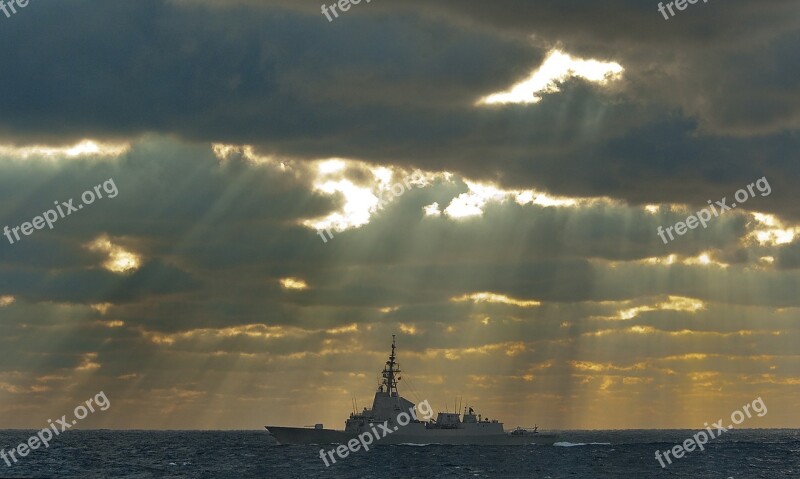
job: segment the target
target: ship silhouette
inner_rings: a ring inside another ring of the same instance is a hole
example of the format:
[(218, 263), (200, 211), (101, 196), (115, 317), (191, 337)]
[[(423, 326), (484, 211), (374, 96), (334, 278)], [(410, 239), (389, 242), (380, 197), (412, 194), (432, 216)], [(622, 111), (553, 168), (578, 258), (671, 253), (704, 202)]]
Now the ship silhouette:
[(463, 415), (459, 413), (439, 412), (436, 419), (419, 417), (419, 412), (415, 404), (399, 395), (397, 388), (401, 370), (397, 362), (395, 336), (393, 336), (390, 355), (382, 372), (382, 381), (375, 393), (372, 408), (365, 408), (360, 412), (353, 412), (345, 422), (344, 430), (325, 429), (322, 424), (316, 424), (313, 428), (303, 427), (264, 426), (279, 444), (344, 444), (364, 433), (375, 430), (376, 426), (392, 432), (379, 439), (376, 444), (434, 444), (479, 445), (518, 445), (527, 444), (552, 445), (556, 440), (556, 435), (538, 433), (538, 427), (528, 428), (518, 427), (511, 431), (504, 431), (503, 423), (476, 415), (473, 407), (465, 407)]

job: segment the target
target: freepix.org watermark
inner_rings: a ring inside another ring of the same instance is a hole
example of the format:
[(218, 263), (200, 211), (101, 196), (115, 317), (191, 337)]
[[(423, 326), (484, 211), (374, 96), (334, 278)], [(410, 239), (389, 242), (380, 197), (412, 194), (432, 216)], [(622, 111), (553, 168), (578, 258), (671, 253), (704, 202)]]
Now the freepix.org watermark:
[(55, 201), (56, 209), (51, 209), (44, 212), (41, 216), (37, 216), (30, 221), (12, 228), (4, 227), (3, 233), (11, 244), (21, 240), (20, 231), (24, 236), (29, 236), (35, 230), (43, 229), (46, 224), (52, 231), (55, 222), (80, 210), (86, 205), (90, 205), (98, 199), (103, 199), (102, 190), (106, 193), (108, 198), (115, 198), (118, 194), (118, 190), (113, 179), (111, 178), (99, 185), (94, 186), (93, 190), (87, 190), (81, 196), (82, 203), (77, 206), (73, 205), (73, 199), (63, 202)]
[(668, 243), (665, 233), (669, 236), (669, 241), (674, 240), (673, 231), (677, 234), (682, 236), (690, 229), (694, 229), (701, 224), (705, 230), (710, 220), (719, 216), (745, 202), (751, 197), (755, 197), (755, 192), (754, 187), (758, 190), (762, 197), (770, 195), (772, 190), (765, 176), (744, 188), (737, 190), (734, 197), (738, 203), (727, 204), (727, 197), (723, 197), (720, 201), (716, 201), (714, 205), (709, 199), (710, 210), (705, 208), (688, 217), (685, 222), (679, 222), (672, 226), (665, 228), (658, 226), (657, 233), (664, 243)]
[(734, 425), (739, 425), (747, 418), (752, 418), (751, 409), (756, 413), (758, 417), (762, 417), (767, 414), (767, 407), (760, 396), (749, 404), (745, 404), (741, 410), (736, 410), (731, 414), (730, 419), (732, 423), (725, 427), (723, 419), (720, 419), (710, 427), (707, 422), (703, 424), (707, 429), (694, 434), (692, 438), (687, 439), (680, 445), (675, 445), (672, 449), (664, 451), (662, 456), (662, 452), (657, 450), (655, 456), (662, 468), (666, 467), (664, 459), (671, 465), (670, 453), (677, 459), (682, 458), (688, 452), (692, 452), (698, 447), (700, 451), (704, 451), (704, 445), (708, 443), (709, 439), (714, 439), (718, 437), (723, 433), (734, 428)]
[[(341, 459), (346, 458), (351, 452), (354, 453), (363, 448), (364, 451), (369, 451), (369, 446), (387, 436), (398, 430), (399, 426), (390, 427), (388, 420), (380, 424), (371, 425), (371, 430), (359, 434), (358, 438), (354, 438), (348, 441), (347, 445), (339, 445), (337, 448), (327, 451), (320, 449), (320, 457), (327, 467), (336, 463), (334, 453)], [(400, 427), (408, 425), (412, 419), (417, 420), (417, 409), (423, 419), (429, 419), (434, 412), (426, 399), (417, 405), (410, 408), (408, 414), (404, 411), (399, 413), (396, 418), (396, 422)], [(329, 464), (328, 457), (331, 461)]]
[[(673, 6), (679, 10), (685, 10), (689, 4), (696, 4), (700, 0), (674, 0), (676, 1), (671, 1), (666, 4), (666, 8), (669, 12), (673, 18), (676, 14), (673, 10)], [(658, 7), (658, 11), (664, 16), (665, 20), (669, 20), (671, 18), (666, 15), (665, 6), (663, 2), (659, 2)], [(703, 0), (703, 3), (708, 3), (708, 0)]]
[[(5, 14), (6, 18), (11, 18), (12, 14), (16, 14), (17, 12), (15, 5), (20, 8), (24, 8), (28, 6), (30, 0), (0, 0), (0, 10)], [(8, 3), (5, 2), (8, 1)]]
[(8, 451), (4, 449), (0, 450), (0, 458), (6, 463), (7, 467), (11, 467), (12, 463), (17, 463), (19, 459), (15, 456), (26, 457), (32, 451), (44, 446), (44, 448), (49, 448), (50, 442), (55, 437), (76, 425), (78, 421), (87, 417), (89, 413), (95, 413), (94, 405), (98, 407), (100, 411), (105, 411), (109, 409), (111, 404), (103, 391), (100, 391), (94, 398), (90, 398), (80, 405), (75, 408), (73, 412), (75, 419), (70, 420), (64, 415), (54, 423), (52, 419), (48, 419), (48, 426), (29, 438), (27, 442), (21, 443), (15, 448)]
[[(324, 4), (321, 7), (322, 14), (325, 15), (329, 22), (331, 22), (335, 19), (331, 17), (331, 11), (336, 19), (339, 17), (339, 13), (336, 11), (337, 6), (341, 12), (345, 12), (349, 10), (352, 5), (358, 5), (362, 0), (339, 0), (328, 6)], [(363, 0), (367, 3), (370, 3), (371, 0)]]

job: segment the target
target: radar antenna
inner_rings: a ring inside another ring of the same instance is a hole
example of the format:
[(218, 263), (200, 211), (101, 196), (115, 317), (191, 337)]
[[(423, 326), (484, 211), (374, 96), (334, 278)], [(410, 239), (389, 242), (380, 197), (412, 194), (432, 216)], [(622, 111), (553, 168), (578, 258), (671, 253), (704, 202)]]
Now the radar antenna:
[(381, 386), (386, 388), (386, 390), (390, 397), (398, 397), (397, 383), (400, 379), (399, 374), (401, 371), (399, 365), (396, 361), (396, 356), (395, 351), (396, 347), (395, 340), (395, 336), (393, 333), (392, 337), (393, 339), (391, 349), (391, 354), (382, 373), (383, 380)]

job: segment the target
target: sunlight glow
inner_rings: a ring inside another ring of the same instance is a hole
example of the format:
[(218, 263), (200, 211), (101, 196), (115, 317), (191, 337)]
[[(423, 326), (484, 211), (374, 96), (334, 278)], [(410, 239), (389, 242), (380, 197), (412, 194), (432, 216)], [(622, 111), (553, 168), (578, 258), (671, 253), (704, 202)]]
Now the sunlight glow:
[(660, 210), (660, 206), (658, 205), (650, 204), (652, 205), (645, 205), (644, 208), (648, 213), (653, 214), (657, 214)]
[(172, 345), (179, 341), (223, 340), (228, 338), (245, 337), (263, 339), (273, 339), (282, 338), (288, 336), (303, 336), (306, 332), (297, 328), (292, 328), (280, 326), (269, 326), (262, 324), (250, 324), (224, 328), (203, 328), (177, 333), (171, 333), (145, 332), (144, 335), (154, 344)]
[(111, 143), (102, 143), (86, 139), (74, 145), (59, 147), (55, 147), (39, 145), (22, 146), (6, 145), (0, 145), (0, 157), (6, 156), (14, 158), (27, 159), (31, 157), (43, 157), (52, 159), (59, 158), (73, 158), (87, 156), (105, 156), (114, 157), (119, 156), (130, 149), (130, 144), (126, 143), (113, 144)]
[[(304, 220), (301, 225), (320, 231), (333, 230), (340, 232), (368, 224), (374, 214), (401, 195), (407, 193), (411, 189), (424, 187), (436, 178), (444, 175), (418, 171), (412, 172), (398, 168), (376, 167), (361, 161), (334, 158), (314, 162), (315, 176), (311, 179), (312, 189), (328, 196), (342, 195), (344, 201), (341, 208), (323, 217)], [(348, 177), (348, 167), (355, 171), (369, 170), (372, 175), (371, 181), (358, 180), (358, 184)]]
[(581, 371), (602, 372), (611, 372), (609, 371), (622, 372), (639, 371), (647, 368), (647, 364), (643, 362), (636, 363), (630, 366), (618, 366), (611, 363), (601, 363), (597, 362), (572, 360), (570, 363), (572, 367)]
[(90, 304), (91, 309), (96, 311), (103, 315), (107, 314), (108, 310), (114, 305), (111, 303), (99, 303), (95, 304)]
[(490, 202), (503, 203), (513, 198), (520, 205), (533, 204), (544, 207), (570, 207), (593, 204), (601, 200), (596, 198), (592, 199), (582, 199), (552, 196), (533, 190), (504, 190), (497, 187), (495, 185), (464, 180), (469, 191), (461, 194), (452, 200), (444, 212), (450, 218), (459, 219), (482, 215), (486, 206)]
[(423, 207), (424, 212), (426, 216), (441, 216), (442, 213), (439, 206), (438, 202), (435, 202), (431, 204)]
[(700, 353), (690, 353), (677, 356), (670, 356), (662, 358), (663, 360), (670, 361), (675, 361), (698, 360), (704, 360), (710, 357), (708, 354)]
[(228, 161), (233, 157), (240, 156), (251, 164), (258, 165), (270, 165), (284, 171), (292, 169), (292, 160), (282, 160), (273, 155), (263, 155), (256, 153), (255, 148), (250, 145), (235, 145), (216, 143), (212, 145), (212, 150), (215, 156), (222, 161)]
[(577, 205), (579, 201), (577, 199), (553, 196), (531, 190), (526, 190), (516, 195), (516, 202), (521, 205), (534, 204), (545, 207), (554, 207), (573, 206)]
[(729, 264), (721, 262), (712, 258), (709, 252), (705, 252), (696, 257), (689, 257), (684, 259), (681, 263), (688, 265), (697, 265), (706, 266), (713, 265), (718, 267), (725, 268), (729, 267)]
[(648, 264), (670, 265), (675, 264), (677, 256), (675, 254), (671, 254), (665, 257), (652, 257), (643, 259), (642, 261)]
[(340, 232), (350, 228), (358, 227), (368, 223), (372, 213), (378, 206), (379, 201), (370, 188), (356, 186), (349, 180), (344, 179), (337, 181), (331, 181), (315, 184), (315, 189), (329, 195), (341, 194), (344, 198), (344, 204), (340, 211), (332, 213), (321, 219), (306, 222), (306, 225), (318, 230), (325, 230), (333, 228)]
[(112, 320), (114, 321), (103, 322), (99, 322), (99, 324), (108, 328), (116, 328), (125, 326), (125, 322), (118, 320)]
[(476, 293), (466, 294), (462, 296), (451, 298), (451, 301), (458, 302), (472, 301), (475, 304), (484, 302), (491, 303), (514, 305), (515, 306), (525, 308), (540, 306), (541, 302), (533, 300), (520, 300), (509, 297), (505, 295), (488, 292), (478, 292)]
[(753, 239), (759, 244), (763, 246), (774, 246), (792, 243), (800, 233), (800, 227), (796, 226), (790, 227), (786, 225), (774, 215), (758, 213), (752, 213), (753, 217), (762, 227), (753, 230), (747, 237)]
[(346, 164), (343, 160), (339, 159), (328, 159), (330, 160), (325, 160), (318, 163), (318, 169), (321, 174), (330, 174), (334, 173), (339, 172), (345, 169)]
[(5, 307), (10, 305), (14, 303), (15, 301), (15, 296), (6, 295), (4, 296), (0, 296), (0, 307)]
[(400, 323), (399, 328), (402, 333), (410, 335), (416, 335), (418, 332), (417, 328), (413, 325), (407, 325), (403, 323)]
[(84, 246), (91, 251), (98, 251), (107, 253), (108, 259), (103, 263), (103, 267), (109, 271), (116, 273), (125, 273), (134, 271), (140, 267), (141, 260), (139, 256), (132, 252), (126, 250), (120, 246), (113, 244), (108, 236), (104, 235)]
[(527, 343), (516, 341), (518, 342), (508, 341), (510, 342), (487, 344), (482, 346), (463, 348), (458, 348), (436, 349), (428, 350), (431, 356), (435, 357), (440, 354), (445, 358), (449, 360), (457, 360), (461, 359), (463, 355), (486, 355), (492, 353), (502, 352), (507, 356), (515, 356), (527, 350)]
[(101, 368), (101, 364), (96, 362), (98, 354), (94, 352), (83, 354), (82, 362), (79, 366), (74, 369), (77, 371), (89, 371)]
[(334, 335), (352, 333), (358, 332), (358, 324), (353, 323), (349, 325), (336, 328), (329, 329), (325, 331), (328, 334)]
[(525, 104), (538, 103), (542, 98), (540, 94), (547, 93), (554, 93), (560, 91), (558, 85), (571, 77), (577, 77), (603, 85), (621, 78), (624, 68), (616, 62), (602, 62), (594, 59), (588, 60), (575, 58), (558, 50), (552, 50), (540, 67), (532, 72), (529, 78), (512, 86), (508, 90), (491, 94), (480, 99), (477, 105), (510, 104), (514, 103)]
[(491, 185), (465, 181), (469, 189), (469, 193), (463, 193), (452, 200), (450, 204), (443, 212), (451, 218), (463, 218), (482, 215), (485, 205), (491, 200), (498, 202), (504, 202), (509, 194)]
[(651, 257), (635, 261), (638, 263), (653, 265), (670, 265), (677, 264), (707, 266), (711, 266), (711, 265), (723, 268), (727, 268), (731, 265), (722, 262), (713, 258), (710, 252), (704, 252), (695, 257), (680, 257), (674, 253), (664, 257)]
[(304, 280), (291, 277), (280, 279), (280, 283), (282, 288), (288, 290), (303, 290), (308, 289), (308, 285)]
[(631, 301), (613, 302), (608, 302), (604, 304), (612, 304), (620, 308), (617, 312), (615, 316), (593, 316), (592, 319), (619, 320), (624, 321), (632, 319), (644, 312), (657, 311), (677, 311), (694, 313), (695, 312), (706, 309), (706, 304), (702, 301), (694, 298), (669, 295), (666, 300), (649, 304), (630, 307), (623, 307), (631, 305)]

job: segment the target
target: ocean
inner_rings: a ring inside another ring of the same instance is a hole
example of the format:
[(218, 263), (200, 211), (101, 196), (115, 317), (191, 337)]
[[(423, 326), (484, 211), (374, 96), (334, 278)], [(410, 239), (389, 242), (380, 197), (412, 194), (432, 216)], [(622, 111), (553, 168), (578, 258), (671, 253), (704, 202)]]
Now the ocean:
[[(688, 478), (753, 479), (800, 478), (800, 430), (746, 430), (728, 432), (708, 442), (704, 451), (693, 450), (663, 469), (655, 457), (655, 451), (669, 449), (689, 438), (696, 432), (687, 430), (561, 431), (556, 446), (456, 446), (422, 445), (380, 446), (367, 452), (360, 451), (326, 468), (319, 456), (320, 446), (276, 446), (266, 431), (137, 431), (83, 430), (67, 431), (52, 441), (48, 449), (39, 448), (9, 467), (0, 459), (0, 478), (328, 478), (540, 478), (544, 479), (623, 478)], [(4, 430), (0, 432), (0, 445), (6, 452), (29, 438), (36, 431)]]

